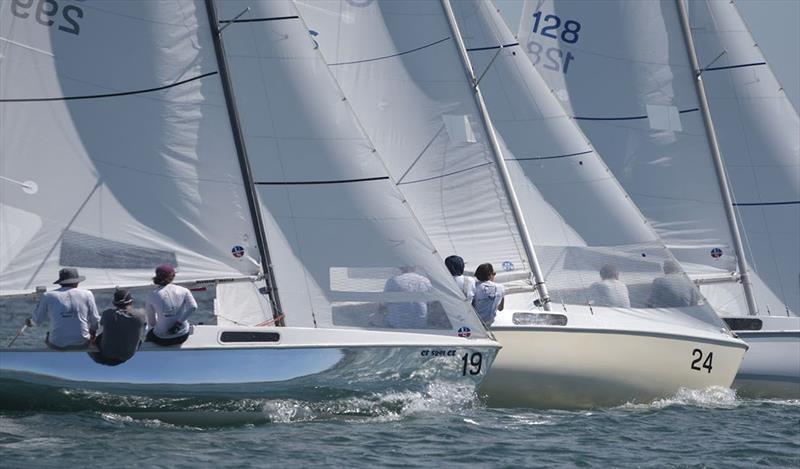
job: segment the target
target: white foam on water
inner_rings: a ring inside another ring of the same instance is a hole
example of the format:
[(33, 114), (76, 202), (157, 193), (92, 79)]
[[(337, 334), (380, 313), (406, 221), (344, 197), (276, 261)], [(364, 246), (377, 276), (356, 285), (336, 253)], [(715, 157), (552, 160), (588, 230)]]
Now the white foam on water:
[(696, 389), (680, 388), (675, 395), (667, 398), (659, 399), (649, 403), (627, 403), (616, 408), (626, 410), (657, 410), (677, 406), (688, 406), (712, 409), (729, 409), (738, 407), (742, 401), (737, 400), (736, 391), (729, 388), (718, 386), (713, 386), (703, 389)]

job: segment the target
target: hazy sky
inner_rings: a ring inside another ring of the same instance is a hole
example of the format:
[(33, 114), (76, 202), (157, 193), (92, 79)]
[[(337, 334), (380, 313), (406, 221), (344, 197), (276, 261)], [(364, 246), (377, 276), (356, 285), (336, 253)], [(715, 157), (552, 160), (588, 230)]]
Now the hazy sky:
[[(736, 4), (756, 41), (760, 46), (768, 62), (796, 109), (800, 109), (800, 0), (736, 0)], [(494, 0), (510, 27), (515, 34), (519, 25), (523, 0)]]

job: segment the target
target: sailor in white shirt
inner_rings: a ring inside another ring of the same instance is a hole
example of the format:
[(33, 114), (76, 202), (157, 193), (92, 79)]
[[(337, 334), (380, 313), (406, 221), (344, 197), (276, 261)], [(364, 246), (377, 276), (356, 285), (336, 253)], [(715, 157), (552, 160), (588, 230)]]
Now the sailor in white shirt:
[(145, 305), (147, 318), (148, 332), (146, 340), (162, 345), (175, 345), (183, 343), (190, 334), (190, 326), (187, 319), (197, 308), (197, 304), (191, 293), (187, 288), (172, 284), (176, 273), (174, 267), (169, 264), (164, 264), (156, 267), (156, 275), (152, 280), (158, 287), (147, 295)]
[(456, 255), (450, 255), (445, 260), (445, 264), (459, 287), (471, 304), (475, 295), (476, 283), (475, 278), (464, 275), (464, 259)]
[(59, 271), (59, 278), (55, 283), (61, 285), (59, 289), (45, 293), (39, 302), (33, 316), (26, 321), (27, 326), (31, 327), (49, 320), (51, 326), (45, 343), (50, 347), (56, 349), (80, 349), (88, 347), (98, 328), (99, 316), (94, 297), (91, 291), (77, 288), (79, 283), (86, 279), (74, 268), (64, 268)]
[(697, 288), (691, 280), (681, 269), (680, 265), (674, 260), (668, 259), (663, 262), (662, 267), (665, 276), (653, 279), (650, 296), (647, 301), (647, 306), (656, 308), (667, 307), (681, 307), (697, 305), (701, 303), (702, 298)]
[[(418, 329), (427, 327), (428, 311), (427, 301), (407, 301), (403, 302), (385, 302), (387, 324), (393, 328), (408, 329)], [(384, 292), (423, 293), (432, 291), (432, 285), (429, 279), (415, 272), (413, 267), (401, 267), (400, 273), (388, 279), (384, 287)]]
[(606, 264), (600, 270), (601, 281), (593, 283), (590, 287), (589, 299), (590, 304), (597, 306), (626, 307), (630, 307), (629, 291), (626, 285), (619, 280), (619, 273), (617, 268), (610, 264)]
[(486, 326), (490, 326), (493, 322), (498, 310), (503, 310), (504, 306), (504, 295), (505, 293), (503, 285), (498, 284), (493, 281), (496, 274), (491, 264), (487, 263), (478, 266), (475, 272), (475, 276), (478, 281), (475, 292), (473, 304), (480, 318)]

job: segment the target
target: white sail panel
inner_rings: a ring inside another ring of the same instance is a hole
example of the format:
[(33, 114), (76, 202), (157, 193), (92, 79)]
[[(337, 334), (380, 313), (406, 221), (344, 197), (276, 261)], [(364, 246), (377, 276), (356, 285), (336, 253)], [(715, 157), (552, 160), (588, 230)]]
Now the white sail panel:
[(77, 267), (87, 279), (85, 285), (91, 288), (148, 284), (155, 265), (165, 262), (175, 263), (181, 280), (250, 276), (259, 273), (253, 230), (227, 114), (204, 7), (193, 1), (180, 0), (171, 2), (63, 2), (59, 11), (38, 11), (35, 3), (0, 1), (0, 273), (0, 294), (31, 292), (36, 286), (51, 285), (60, 266)]
[[(250, 8), (241, 18), (224, 30), (223, 39), (231, 72), (236, 100), (261, 206), (279, 294), (287, 325), (316, 327), (397, 328), (440, 333), (469, 327), (475, 335), (486, 335), (479, 321), (455, 284), (385, 169), (381, 156), (368, 141), (291, 1), (220, 2), (219, 16), (222, 23)], [(400, 280), (407, 280), (405, 290), (392, 288)]]
[[(732, 278), (737, 262), (693, 81), (693, 76), (677, 13), (677, 5), (671, 1), (611, 1), (581, 2), (565, 1), (526, 2), (519, 35), (529, 57), (607, 163), (616, 177), (690, 276), (711, 279)], [(719, 284), (709, 284), (703, 288), (712, 301), (722, 295), (712, 292)]]
[[(659, 297), (652, 295), (652, 283), (663, 275), (662, 264), (672, 258), (664, 245), (581, 132), (579, 127), (571, 120), (518, 44), (502, 18), (491, 4), (477, 0), (466, 0), (452, 3), (473, 64), (478, 73), (484, 73), (480, 86), (486, 100), (495, 127), (507, 146), (505, 153), (516, 187), (535, 186), (545, 201), (520, 197), (528, 217), (539, 217), (537, 210), (544, 204), (554, 208), (561, 217), (546, 224), (539, 224), (533, 234), (538, 255), (545, 270), (549, 288), (554, 301), (575, 304), (601, 304), (592, 286), (600, 279), (599, 271), (614, 268), (628, 291), (630, 306), (651, 308), (674, 305), (658, 304)], [(708, 324), (719, 326), (719, 320), (710, 308), (706, 306), (674, 313), (696, 315)], [(556, 243), (541, 241), (541, 232)], [(571, 233), (581, 237), (576, 241)]]
[(800, 118), (785, 94), (733, 3), (726, 0), (689, 1), (689, 18), (700, 64), (706, 68), (703, 77), (711, 112), (731, 186), (753, 280), (756, 303), (760, 314), (800, 313), (800, 179)]
[(371, 140), (386, 162), (389, 171), (421, 220), (425, 230), (442, 256), (457, 254), (466, 259), (468, 271), (485, 262), (519, 272), (529, 271), (526, 257), (503, 186), (494, 164), (494, 157), (445, 16), (439, 1), (403, 1), (348, 2), (335, 0), (296, 2), (302, 17)]
[(644, 214), (689, 274), (721, 275), (736, 270), (736, 260), (692, 79), (692, 73), (679, 24), (676, 5), (671, 1), (601, 1), (589, 2), (548, 0), (541, 2), (526, 2), (518, 37), (528, 56)]

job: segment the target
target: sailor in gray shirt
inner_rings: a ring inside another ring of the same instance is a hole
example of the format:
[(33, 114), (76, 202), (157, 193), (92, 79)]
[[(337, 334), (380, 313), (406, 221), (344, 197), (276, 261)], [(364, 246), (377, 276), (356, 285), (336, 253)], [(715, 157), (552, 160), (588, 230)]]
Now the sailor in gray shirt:
[(651, 293), (647, 302), (647, 306), (656, 308), (667, 307), (683, 307), (696, 305), (700, 303), (701, 297), (699, 292), (693, 282), (682, 272), (679, 264), (673, 260), (667, 260), (663, 262), (662, 268), (665, 275), (655, 279), (652, 283)]
[(100, 323), (102, 327), (102, 333), (98, 335), (96, 342), (99, 352), (92, 357), (100, 363), (113, 366), (123, 363), (133, 356), (141, 343), (146, 322), (145, 312), (133, 310), (133, 296), (127, 291), (119, 288), (114, 295), (113, 303), (115, 307), (104, 310), (101, 315)]
[(55, 283), (61, 285), (59, 289), (45, 293), (41, 299), (32, 317), (25, 322), (27, 326), (32, 327), (42, 323), (49, 319), (50, 323), (50, 330), (46, 339), (46, 343), (50, 348), (59, 349), (80, 349), (87, 348), (98, 327), (99, 317), (94, 297), (91, 291), (77, 288), (79, 283), (86, 279), (74, 268), (64, 268), (59, 271), (59, 278)]

